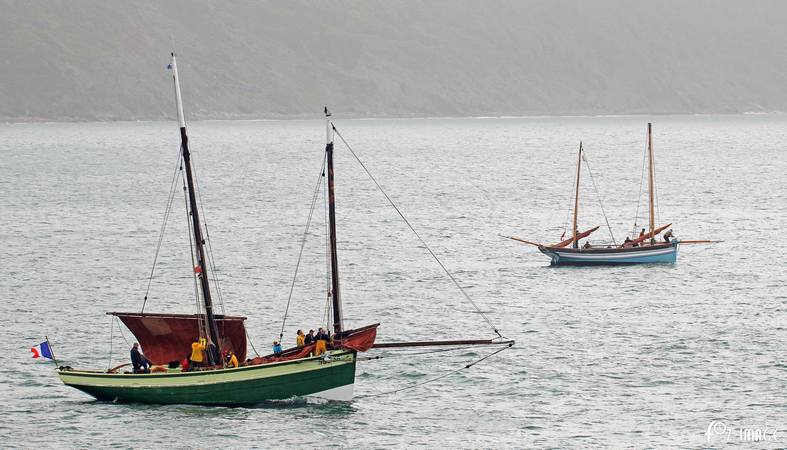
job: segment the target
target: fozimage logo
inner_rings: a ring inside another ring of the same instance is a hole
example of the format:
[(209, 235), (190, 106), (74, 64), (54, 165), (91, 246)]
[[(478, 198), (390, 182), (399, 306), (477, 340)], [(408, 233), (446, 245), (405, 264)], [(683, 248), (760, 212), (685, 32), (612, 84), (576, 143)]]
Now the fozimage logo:
[(777, 433), (777, 429), (769, 427), (749, 427), (729, 426), (725, 423), (720, 421), (711, 421), (708, 426), (705, 434), (708, 443), (724, 439), (724, 442), (735, 442), (777, 441)]

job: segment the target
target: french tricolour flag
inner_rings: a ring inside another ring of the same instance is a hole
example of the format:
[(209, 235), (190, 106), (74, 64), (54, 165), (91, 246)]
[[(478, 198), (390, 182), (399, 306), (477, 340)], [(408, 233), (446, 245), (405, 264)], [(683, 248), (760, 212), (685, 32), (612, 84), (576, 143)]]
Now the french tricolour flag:
[(44, 341), (38, 345), (31, 348), (31, 352), (33, 353), (33, 358), (39, 358), (41, 357), (49, 359), (54, 359), (48, 341)]

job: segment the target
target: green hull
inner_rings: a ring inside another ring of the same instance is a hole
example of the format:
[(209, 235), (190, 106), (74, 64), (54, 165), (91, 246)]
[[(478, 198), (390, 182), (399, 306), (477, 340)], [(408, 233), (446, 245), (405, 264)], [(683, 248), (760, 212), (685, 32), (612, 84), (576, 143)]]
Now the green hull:
[(65, 384), (80, 390), (100, 400), (106, 401), (169, 404), (222, 405), (228, 406), (256, 404), (267, 401), (314, 395), (330, 399), (347, 400), (351, 398), (355, 374), (356, 353), (347, 351), (333, 351), (329, 358), (313, 357), (255, 366), (205, 371), (151, 374), (117, 374), (72, 370), (61, 370), (57, 373)]

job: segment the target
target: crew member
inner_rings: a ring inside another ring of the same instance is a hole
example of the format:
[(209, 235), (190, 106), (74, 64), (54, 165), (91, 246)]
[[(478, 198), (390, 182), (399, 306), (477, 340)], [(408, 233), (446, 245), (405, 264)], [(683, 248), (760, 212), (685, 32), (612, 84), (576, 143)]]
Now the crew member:
[(626, 236), (626, 237), (623, 243), (622, 247), (627, 248), (627, 247), (631, 247), (631, 243), (632, 241), (629, 236)]
[(669, 229), (663, 236), (664, 242), (668, 243), (670, 242), (672, 237), (673, 237), (672, 229)]
[(189, 366), (192, 368), (204, 367), (205, 363), (205, 355), (204, 353), (207, 347), (205, 338), (197, 338), (191, 345), (192, 351), (191, 355), (189, 359)]
[(237, 368), (239, 365), (237, 358), (232, 351), (228, 351), (225, 358), (227, 368)]
[(133, 373), (149, 373), (150, 362), (141, 352), (139, 348), (139, 344), (135, 342), (130, 352), (130, 355), (133, 369)]

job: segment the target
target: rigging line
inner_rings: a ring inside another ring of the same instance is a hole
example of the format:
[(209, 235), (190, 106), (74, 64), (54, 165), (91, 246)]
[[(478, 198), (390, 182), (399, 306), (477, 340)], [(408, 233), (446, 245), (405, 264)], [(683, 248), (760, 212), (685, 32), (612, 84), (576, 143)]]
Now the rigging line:
[[(654, 220), (656, 223), (660, 223), (659, 204), (657, 183), (656, 176), (656, 162), (654, 158), (649, 158), (652, 162), (652, 174), (654, 194), (654, 208), (655, 212), (654, 216)], [(651, 145), (651, 151), (653, 150), (653, 145)], [(651, 152), (650, 157), (654, 154)], [(652, 133), (651, 135), (651, 143), (652, 141)]]
[(501, 352), (510, 348), (513, 344), (509, 344), (509, 346), (499, 349), (473, 362), (469, 363), (454, 370), (433, 378), (419, 382), (414, 383), (407, 386), (389, 391), (379, 393), (360, 396), (355, 398), (369, 398), (392, 394), (411, 389), (430, 383), (434, 382), (452, 375), (469, 368)]
[(110, 340), (109, 359), (107, 367), (107, 371), (111, 368), (112, 358), (113, 347), (114, 327), (114, 320), (115, 316), (112, 316), (110, 321), (111, 323)]
[(617, 244), (611, 227), (606, 214), (604, 208), (601, 196), (598, 189), (589, 163), (583, 154), (582, 158), (585, 163), (586, 168), (590, 176), (596, 195), (598, 201), (603, 215), (612, 239), (614, 245), (617, 246)]
[(118, 322), (118, 329), (121, 336), (129, 349), (131, 346), (129, 342), (126, 338), (122, 330), (122, 326), (117, 316), (114, 316), (115, 320), (119, 321)]
[(321, 168), (313, 195), (307, 220), (302, 238), (295, 269), (290, 288), (281, 328), (279, 337), (280, 341), (283, 337), (283, 334), (289, 310), (301, 262), (313, 216), (322, 181), (325, 163), (327, 153), (323, 159)]
[[(190, 249), (192, 279), (194, 284), (195, 301), (198, 315), (202, 312), (200, 303), (198, 282), (197, 278), (197, 274), (195, 270), (196, 266), (194, 251), (194, 243), (192, 237), (192, 224), (190, 219), (189, 202), (187, 189), (185, 179), (183, 179), (183, 187), (184, 199), (186, 206), (186, 218), (188, 226), (188, 234)], [(202, 320), (198, 320), (198, 328), (200, 332), (200, 336), (204, 336), (207, 335), (207, 331)]]
[(331, 122), (332, 129), (341, 140), (361, 166), (390, 204), (438, 264), (457, 287), (463, 295), (499, 337), (503, 337), (496, 326), (495, 327), (489, 319), (464, 290), (460, 284), (418, 233), (396, 205), (373, 176), (365, 165), (343, 137), (338, 131), (333, 123)]
[(568, 207), (566, 211), (566, 215), (565, 217), (563, 230), (564, 234), (561, 237), (561, 241), (564, 236), (567, 230), (568, 224), (573, 206), (573, 202), (575, 195), (574, 191), (576, 184), (576, 180), (577, 174), (574, 172), (574, 176), (569, 197)]
[(332, 284), (331, 261), (330, 256), (331, 252), (330, 247), (330, 233), (329, 212), (329, 208), (327, 179), (325, 176), (325, 165), (324, 167), (323, 175), (324, 185), (323, 193), (324, 201), (323, 199), (324, 222), (325, 251), (324, 255), (325, 259), (325, 278), (326, 286), (325, 290), (326, 296), (326, 301), (323, 314), (323, 322), (326, 328), (330, 328), (332, 307), (331, 306)]
[[(425, 355), (436, 353), (464, 350), (469, 349), (474, 347), (472, 346), (461, 346), (459, 347), (455, 347), (444, 349), (440, 349), (428, 351), (411, 353), (399, 353), (391, 355), (384, 356), (382, 355), (376, 356), (370, 359), (380, 359), (396, 357), (405, 357)], [(391, 351), (393, 349), (386, 349), (387, 351)]]
[(192, 166), (194, 174), (194, 183), (196, 187), (196, 192), (198, 199), (199, 206), (201, 210), (202, 224), (205, 229), (205, 236), (207, 243), (207, 263), (209, 264), (212, 275), (212, 280), (216, 290), (218, 302), (223, 314), (226, 314), (223, 299), (223, 293), (219, 284), (218, 275), (213, 254), (212, 243), (207, 222), (207, 216), (204, 209), (204, 203), (201, 196), (200, 186), (198, 181), (196, 161), (192, 153)]
[(655, 219), (657, 223), (661, 223), (659, 205), (659, 197), (658, 192), (659, 194), (656, 176), (656, 162), (654, 157), (653, 164), (653, 184), (654, 188), (655, 210)]
[(324, 327), (329, 330), (332, 317), (332, 305), (331, 298), (330, 294), (326, 296), (326, 301), (324, 309), (324, 317), (323, 315), (324, 323)]
[[(219, 305), (223, 314), (226, 314), (224, 302), (223, 291), (220, 285), (214, 257), (214, 253), (212, 248), (211, 239), (209, 235), (209, 228), (205, 222), (206, 239), (207, 237), (208, 261), (212, 276), (211, 280), (212, 280), (216, 291)], [(204, 216), (204, 210), (203, 212), (203, 218)]]
[(258, 358), (260, 355), (254, 346), (250, 336), (244, 326), (244, 331), (246, 335), (247, 340), (252, 349), (255, 353), (255, 354)]
[(152, 282), (161, 246), (163, 242), (165, 232), (169, 217), (171, 212), (175, 194), (178, 176), (182, 170), (182, 166), (180, 161), (182, 154), (178, 153), (178, 158), (173, 175), (167, 202), (164, 214), (163, 222), (161, 226), (155, 253), (153, 263), (149, 277), (148, 283), (143, 302), (141, 313), (144, 313), (145, 308)]
[(639, 212), (642, 199), (643, 186), (645, 169), (647, 150), (647, 142), (646, 144), (646, 148), (643, 154), (642, 164), (641, 169), (641, 175), (639, 193), (637, 199), (637, 207), (634, 219), (633, 229), (632, 233), (632, 237), (637, 235), (637, 223), (639, 216)]
[(193, 152), (191, 162), (193, 171), (194, 183), (196, 190), (196, 196), (198, 200), (198, 204), (201, 211), (202, 225), (205, 229), (205, 237), (203, 243), (207, 243), (207, 255), (206, 262), (210, 269), (212, 277), (209, 281), (213, 281), (217, 296), (217, 300), (223, 314), (225, 314), (223, 298), (222, 292), (218, 280), (218, 275), (215, 268), (216, 265), (213, 256), (213, 251), (207, 221), (207, 216), (204, 209), (204, 203), (201, 196), (200, 185), (198, 181), (198, 176), (197, 172), (196, 159)]
[(329, 214), (328, 192), (327, 179), (323, 175), (324, 183), (323, 195), (324, 227), (324, 236), (325, 250), (324, 254), (325, 268), (325, 303), (323, 309), (322, 322), (326, 328), (330, 328), (332, 304), (331, 298), (332, 292), (332, 284), (331, 261), (330, 256), (331, 252), (330, 247), (330, 227), (328, 214)]

